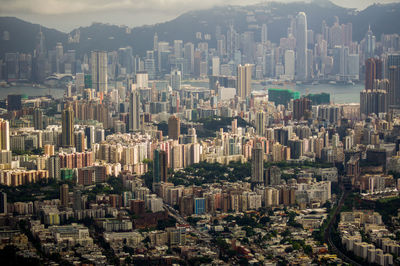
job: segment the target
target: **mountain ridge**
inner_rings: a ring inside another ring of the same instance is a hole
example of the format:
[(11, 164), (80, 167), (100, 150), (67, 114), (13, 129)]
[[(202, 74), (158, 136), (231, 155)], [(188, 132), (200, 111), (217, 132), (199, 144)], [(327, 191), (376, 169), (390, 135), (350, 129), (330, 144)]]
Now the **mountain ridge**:
[[(245, 6), (221, 6), (210, 9), (206, 9), (187, 12), (171, 20), (165, 22), (131, 28), (124, 26), (96, 22), (88, 26), (83, 26), (66, 33), (42, 26), (42, 30), (46, 38), (47, 48), (52, 49), (57, 42), (62, 42), (65, 50), (71, 49), (76, 50), (79, 55), (95, 49), (100, 49), (111, 51), (126, 46), (131, 46), (135, 54), (143, 56), (147, 50), (151, 50), (153, 45), (153, 35), (157, 32), (160, 41), (167, 41), (171, 43), (174, 39), (179, 39), (185, 42), (192, 41), (195, 45), (202, 41), (195, 38), (195, 32), (211, 34), (213, 38), (209, 43), (209, 47), (215, 47), (216, 43), (214, 37), (216, 25), (220, 25), (224, 34), (229, 24), (233, 24), (238, 32), (255, 31), (256, 41), (259, 37), (257, 26), (263, 23), (268, 24), (268, 34), (271, 41), (278, 43), (280, 38), (285, 36), (291, 19), (299, 10), (307, 13), (308, 27), (318, 33), (321, 28), (321, 22), (325, 19), (328, 25), (332, 25), (336, 15), (341, 23), (353, 22), (353, 40), (360, 41), (364, 36), (370, 24), (378, 40), (382, 33), (390, 34), (395, 33), (400, 33), (400, 21), (396, 18), (400, 17), (400, 3), (380, 4), (374, 4), (361, 11), (353, 9), (340, 7), (327, 0), (314, 0), (309, 3), (298, 2), (286, 3), (268, 2), (270, 3)], [(8, 30), (10, 37), (10, 41), (0, 40), (0, 58), (7, 52), (32, 52), (35, 47), (35, 42), (40, 26), (14, 17), (0, 17), (0, 34)], [(68, 43), (68, 36), (73, 34), (80, 30), (80, 44)]]

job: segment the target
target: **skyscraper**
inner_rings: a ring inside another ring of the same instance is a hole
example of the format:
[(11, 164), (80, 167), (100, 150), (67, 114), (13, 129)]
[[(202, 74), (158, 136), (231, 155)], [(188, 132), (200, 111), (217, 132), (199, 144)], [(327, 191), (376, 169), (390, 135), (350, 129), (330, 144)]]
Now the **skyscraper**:
[(307, 20), (305, 12), (299, 12), (296, 18), (296, 79), (302, 81), (307, 80), (308, 69), (307, 58)]
[(299, 120), (308, 118), (308, 115), (311, 111), (311, 100), (307, 99), (309, 98), (302, 97), (304, 98), (294, 100), (293, 103), (293, 119), (298, 120), (299, 122)]
[(294, 79), (295, 71), (295, 54), (293, 50), (286, 50), (284, 56), (284, 57), (285, 77), (288, 79)]
[(389, 106), (398, 107), (400, 106), (400, 54), (391, 54), (388, 56), (387, 63), (387, 69), (388, 73), (389, 85), (388, 100), (389, 98), (388, 104)]
[(74, 112), (71, 106), (68, 106), (67, 108), (62, 111), (62, 146), (65, 147), (73, 147), (74, 145)]
[(243, 66), (242, 65), (238, 65), (237, 70), (237, 95), (243, 100), (247, 98), (250, 94), (251, 93), (252, 71), (252, 65), (248, 64), (247, 64)]
[(7, 110), (10, 111), (17, 111), (22, 109), (21, 99), (21, 95), (9, 94), (7, 97)]
[(53, 155), (48, 158), (46, 163), (46, 167), (48, 170), (49, 174), (49, 178), (53, 178), (57, 181), (60, 180), (61, 176), (60, 157), (57, 155)]
[(180, 120), (177, 116), (173, 115), (169, 117), (168, 122), (168, 135), (170, 139), (178, 140), (180, 135)]
[(256, 118), (256, 134), (260, 136), (264, 136), (265, 130), (265, 114), (262, 110), (258, 112)]
[(166, 182), (167, 182), (168, 166), (168, 157), (167, 152), (162, 150), (156, 149), (155, 151), (154, 149), (153, 166), (153, 183)]
[(129, 131), (136, 131), (140, 130), (140, 96), (139, 91), (135, 90), (133, 91), (132, 91), (130, 95), (129, 110)]
[(34, 126), (35, 130), (42, 130), (43, 128), (43, 111), (41, 109), (37, 108), (34, 111), (33, 118)]
[(175, 69), (171, 71), (170, 78), (170, 84), (173, 90), (180, 90), (181, 88), (181, 71)]
[(263, 24), (261, 28), (261, 41), (262, 43), (266, 43), (268, 39), (268, 35), (267, 26), (266, 24)]
[(380, 59), (374, 58), (370, 58), (366, 60), (365, 65), (365, 91), (369, 91), (373, 89), (374, 80), (378, 79), (382, 79), (382, 62)]
[(107, 52), (103, 51), (92, 51), (91, 54), (91, 63), (92, 85), (92, 89), (96, 89), (94, 91), (106, 93), (108, 89), (107, 82)]
[(264, 184), (264, 169), (263, 150), (260, 143), (257, 143), (255, 148), (253, 148), (252, 153), (252, 160), (251, 183), (256, 184)]
[(190, 74), (193, 74), (194, 72), (194, 47), (193, 43), (189, 43), (191, 42), (184, 44), (184, 57), (187, 61), (188, 62), (188, 66)]
[(10, 150), (10, 144), (9, 127), (9, 122), (6, 120), (0, 119), (0, 146), (1, 150)]
[(374, 57), (375, 53), (375, 47), (376, 37), (374, 36), (370, 26), (367, 32), (364, 41), (365, 39), (364, 46), (364, 54), (365, 58), (370, 58)]
[(63, 184), (60, 188), (60, 200), (61, 206), (66, 207), (68, 206), (69, 200), (69, 189), (68, 184)]

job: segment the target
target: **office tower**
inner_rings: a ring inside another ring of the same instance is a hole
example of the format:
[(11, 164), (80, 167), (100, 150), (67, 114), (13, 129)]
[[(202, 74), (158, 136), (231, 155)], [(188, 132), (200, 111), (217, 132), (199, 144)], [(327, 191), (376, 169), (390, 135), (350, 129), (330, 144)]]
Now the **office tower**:
[(140, 130), (140, 104), (141, 104), (140, 100), (140, 96), (139, 91), (135, 90), (133, 91), (132, 91), (130, 95), (129, 110), (129, 131), (131, 131), (131, 132)]
[(184, 57), (187, 61), (188, 63), (188, 67), (190, 71), (190, 74), (193, 74), (194, 72), (194, 44), (190, 42), (184, 45)]
[(174, 140), (178, 140), (180, 135), (180, 121), (179, 117), (173, 115), (169, 117), (168, 122), (168, 134), (169, 138)]
[(107, 80), (107, 52), (103, 51), (92, 51), (91, 54), (91, 68), (92, 88), (97, 92), (106, 93), (108, 89)]
[(62, 111), (62, 146), (65, 147), (73, 147), (74, 145), (74, 112), (71, 106), (68, 106), (67, 108)]
[(174, 56), (177, 58), (182, 58), (183, 56), (183, 41), (181, 40), (174, 40)]
[(290, 80), (294, 79), (295, 71), (295, 52), (292, 50), (286, 50), (284, 56), (285, 78), (290, 79)]
[(365, 65), (365, 90), (369, 91), (373, 89), (373, 85), (375, 80), (378, 79), (382, 79), (382, 60), (375, 58), (370, 58), (366, 60)]
[(311, 111), (311, 101), (307, 98), (304, 97), (304, 98), (294, 100), (293, 103), (293, 119), (296, 120), (306, 119), (309, 118)]
[(146, 51), (146, 57), (144, 63), (144, 69), (148, 74), (149, 79), (155, 79), (156, 71), (155, 59), (154, 52), (153, 50), (149, 51)]
[(266, 24), (263, 24), (261, 28), (261, 43), (266, 43), (268, 41), (267, 26)]
[(257, 112), (256, 121), (256, 134), (260, 136), (264, 136), (265, 134), (265, 115), (264, 111), (260, 110), (262, 111)]
[(0, 192), (0, 214), (7, 214), (7, 194), (4, 192)]
[(61, 206), (66, 207), (68, 206), (69, 200), (69, 189), (68, 184), (63, 184), (60, 188), (60, 200)]
[(264, 159), (263, 161), (264, 153), (262, 147), (260, 143), (257, 143), (255, 148), (252, 149), (252, 169), (251, 174), (252, 172), (251, 179), (251, 183), (256, 184), (264, 184)]
[(7, 110), (10, 111), (17, 111), (22, 109), (21, 99), (21, 95), (17, 95), (9, 94), (7, 97)]
[(296, 79), (302, 81), (307, 80), (308, 67), (307, 58), (307, 23), (306, 14), (300, 11), (296, 17)]
[(6, 120), (0, 119), (0, 146), (1, 150), (10, 150), (10, 143), (9, 126), (9, 122)]
[(220, 58), (218, 57), (213, 57), (212, 60), (212, 75), (214, 76), (218, 76), (220, 73)]
[(180, 90), (181, 88), (181, 71), (175, 69), (171, 71), (170, 78), (170, 84), (173, 90)]
[(153, 40), (153, 50), (157, 51), (158, 49), (158, 40), (159, 42), (158, 37), (157, 31), (154, 35)]
[(41, 109), (37, 108), (34, 110), (33, 117), (33, 121), (35, 130), (43, 130), (43, 111)]
[(167, 152), (162, 150), (156, 149), (155, 151), (154, 149), (153, 164), (153, 183), (166, 182), (167, 182), (168, 174), (168, 156)]
[[(139, 89), (144, 88), (148, 88), (148, 81), (149, 77), (148, 73), (144, 71), (145, 72), (137, 72), (136, 75), (136, 88)], [(131, 91), (132, 89), (133, 88), (128, 88), (128, 91)]]
[(389, 54), (388, 58), (387, 59), (387, 75), (389, 80), (390, 88), (389, 86), (388, 99), (388, 103), (389, 107), (393, 107), (397, 108), (400, 107), (400, 54)]
[(247, 64), (243, 66), (242, 65), (238, 65), (237, 70), (237, 95), (243, 100), (250, 96), (251, 91), (251, 87), (252, 77), (251, 78), (252, 72), (252, 65), (248, 64)]
[(19, 58), (19, 54), (17, 53), (6, 53), (5, 56), (5, 74), (7, 78), (8, 81), (14, 81), (18, 79), (19, 77), (19, 64), (18, 60)]
[(369, 28), (365, 36), (364, 41), (364, 58), (370, 58), (374, 57), (375, 53), (375, 45), (376, 39), (372, 32), (372, 31), (369, 25)]

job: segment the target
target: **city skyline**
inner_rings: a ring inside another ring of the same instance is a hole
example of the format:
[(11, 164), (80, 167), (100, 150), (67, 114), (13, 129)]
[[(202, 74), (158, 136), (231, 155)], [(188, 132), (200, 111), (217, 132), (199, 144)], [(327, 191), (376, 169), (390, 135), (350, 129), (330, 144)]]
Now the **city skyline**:
[[(272, 2), (283, 3), (304, 2), (308, 3), (313, 1), (283, 0), (268, 1), (252, 0), (244, 2), (236, 0), (232, 1), (222, 0), (208, 0), (204, 1), (192, 0), (188, 1), (172, 0), (163, 1), (159, 0), (147, 1), (142, 0), (124, 1), (114, 1), (110, 3), (107, 1), (96, 2), (94, 7), (91, 0), (81, 1), (46, 0), (29, 1), (29, 4), (22, 0), (16, 1), (2, 0), (0, 2), (3, 7), (0, 11), (0, 16), (15, 16), (21, 19), (27, 20), (33, 23), (38, 23), (50, 28), (55, 28), (64, 32), (69, 32), (74, 29), (91, 25), (93, 23), (108, 23), (118, 25), (125, 25), (129, 27), (139, 27), (145, 25), (153, 25), (157, 23), (162, 23), (174, 19), (186, 12), (229, 5), (233, 6), (237, 5), (248, 6), (256, 4), (263, 4)], [(331, 2), (339, 6), (347, 8), (354, 8), (362, 10), (375, 3), (381, 4), (396, 3), (400, 2), (400, 0), (359, 0), (355, 1), (331, 0)], [(315, 0), (318, 1), (326, 2), (324, 0)]]

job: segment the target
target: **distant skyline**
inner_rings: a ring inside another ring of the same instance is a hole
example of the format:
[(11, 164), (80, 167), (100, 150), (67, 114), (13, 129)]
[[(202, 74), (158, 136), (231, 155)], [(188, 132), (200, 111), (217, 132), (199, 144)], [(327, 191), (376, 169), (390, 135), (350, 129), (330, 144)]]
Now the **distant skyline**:
[[(0, 0), (1, 7), (0, 16), (14, 16), (35, 23), (41, 24), (47, 27), (57, 29), (66, 32), (70, 31), (81, 26), (88, 26), (94, 22), (109, 23), (119, 25), (125, 25), (131, 27), (161, 23), (173, 19), (187, 11), (209, 8), (214, 6), (235, 5), (250, 5), (259, 3), (278, 2), (286, 3), (291, 2), (310, 2), (310, 0), (306, 1), (286, 0), (267, 1), (253, 0), (242, 1), (236, 0), (115, 0), (111, 1), (107, 0), (31, 0)], [(340, 6), (351, 8), (363, 9), (374, 3), (379, 3), (383, 4), (395, 2), (400, 2), (400, 0), (354, 0), (350, 1), (346, 0), (332, 0), (330, 1)]]

